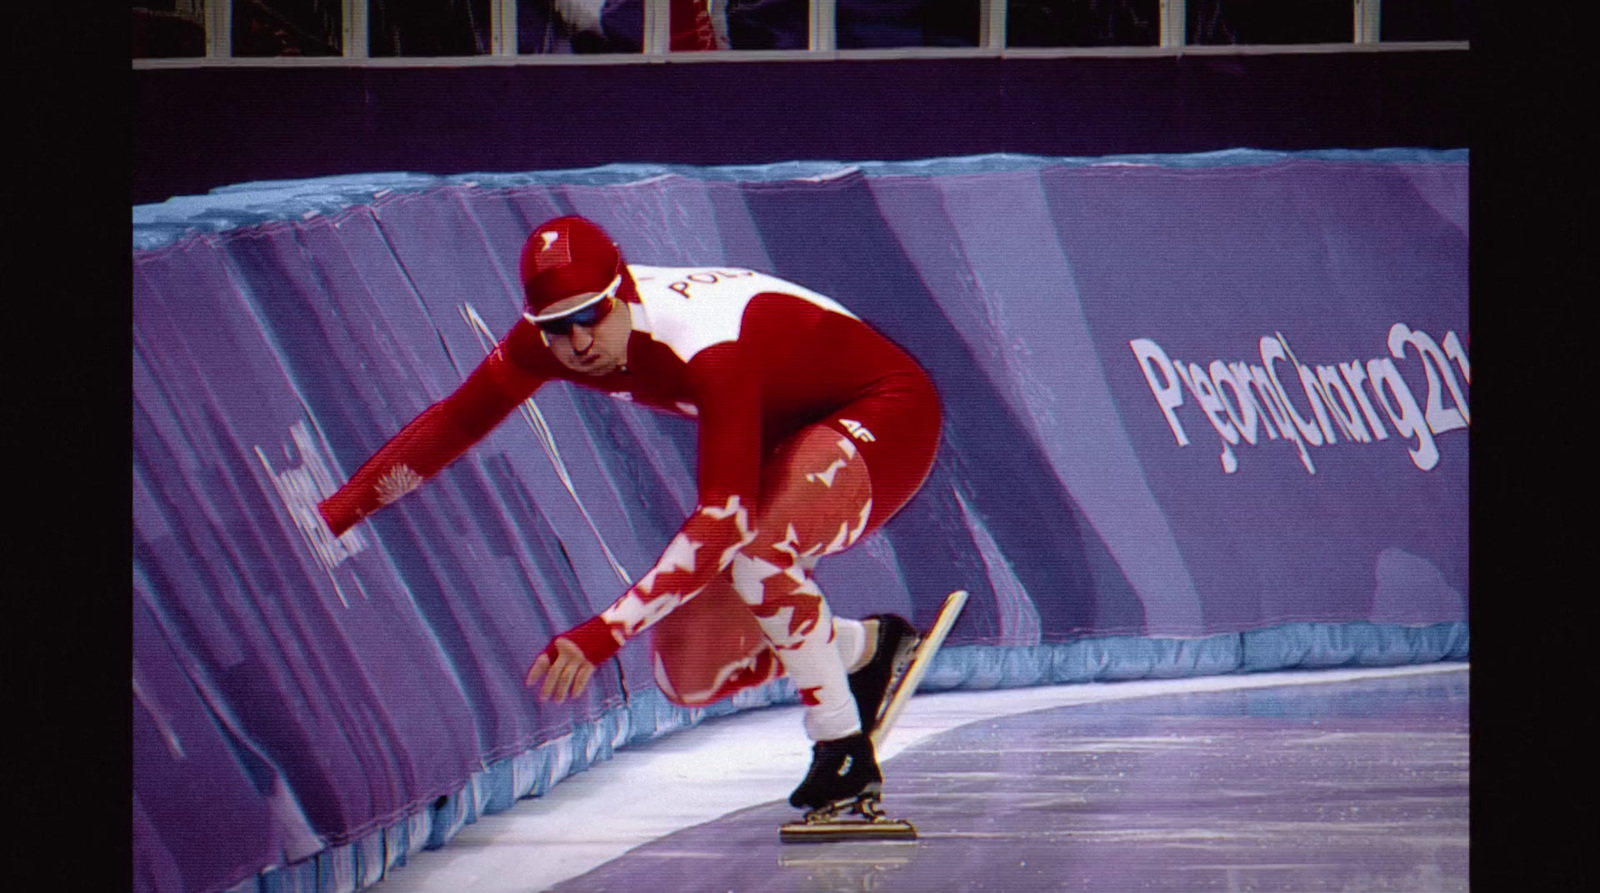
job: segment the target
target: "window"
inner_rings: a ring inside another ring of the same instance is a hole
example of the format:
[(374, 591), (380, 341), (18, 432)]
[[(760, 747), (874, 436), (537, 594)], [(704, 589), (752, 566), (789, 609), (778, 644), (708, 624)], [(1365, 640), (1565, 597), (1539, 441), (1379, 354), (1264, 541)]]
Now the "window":
[(719, 13), (725, 16), (727, 41), (730, 48), (737, 50), (806, 50), (809, 44), (809, 3), (805, 0), (724, 0), (713, 3), (713, 22)]
[(232, 0), (232, 34), (231, 55), (241, 57), (307, 56), (340, 56), (343, 50), (343, 13), (341, 0)]
[(490, 0), (368, 0), (368, 55), (374, 57), (417, 56), (462, 56), (485, 55), (491, 53)]
[(641, 53), (643, 46), (644, 22), (644, 0), (519, 0), (517, 7), (517, 52), (523, 54), (582, 53)]
[(1354, 41), (1353, 0), (1187, 0), (1187, 43), (1201, 45), (1226, 45), (1230, 44), (1275, 45), (1318, 43), (1349, 43)]
[(1471, 3), (1467, 0), (1383, 0), (1381, 10), (1380, 41), (1469, 41)]
[(1084, 47), (1155, 46), (1160, 44), (1160, 0), (1008, 0), (1006, 17), (1007, 45), (1011, 47)]
[(168, 0), (168, 2), (137, 2), (132, 5), (132, 58), (204, 57), (206, 53), (206, 30), (203, 0)]
[(836, 0), (836, 46), (840, 50), (905, 47), (974, 47), (978, 46), (980, 13), (978, 0)]

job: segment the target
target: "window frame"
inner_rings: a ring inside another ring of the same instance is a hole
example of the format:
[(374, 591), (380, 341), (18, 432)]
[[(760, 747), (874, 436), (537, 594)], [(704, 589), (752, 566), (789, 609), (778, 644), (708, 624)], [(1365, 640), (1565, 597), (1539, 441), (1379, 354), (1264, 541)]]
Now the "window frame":
[(1107, 47), (1007, 47), (1007, 0), (978, 0), (980, 18), (978, 47), (927, 47), (839, 50), (836, 45), (836, 0), (809, 0), (808, 50), (720, 50), (685, 53), (669, 53), (669, 0), (644, 0), (643, 51), (638, 53), (518, 54), (517, 11), (519, 0), (491, 0), (491, 52), (485, 55), (372, 57), (368, 55), (369, 0), (342, 0), (342, 55), (313, 57), (235, 57), (231, 50), (233, 0), (205, 0), (206, 55), (132, 59), (133, 69), (245, 66), (285, 66), (455, 67), (477, 65), (649, 64), (742, 61), (819, 61), (922, 58), (1025, 58), (1322, 53), (1361, 51), (1456, 51), (1470, 49), (1470, 41), (1381, 41), (1382, 0), (1351, 0), (1354, 29), (1352, 42), (1281, 45), (1190, 45), (1185, 42), (1187, 0), (1160, 0), (1159, 45), (1153, 46)]

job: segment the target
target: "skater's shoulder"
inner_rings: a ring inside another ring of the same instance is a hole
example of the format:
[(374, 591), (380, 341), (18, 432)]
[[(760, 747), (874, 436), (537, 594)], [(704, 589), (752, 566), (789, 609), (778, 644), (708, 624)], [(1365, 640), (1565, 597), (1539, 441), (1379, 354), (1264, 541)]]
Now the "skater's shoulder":
[(641, 301), (653, 309), (658, 305), (670, 311), (692, 314), (708, 312), (701, 304), (714, 304), (724, 309), (739, 311), (758, 295), (775, 295), (786, 296), (844, 314), (854, 316), (845, 307), (826, 295), (800, 284), (763, 271), (731, 265), (681, 266), (658, 266), (631, 264), (628, 269), (636, 284)]

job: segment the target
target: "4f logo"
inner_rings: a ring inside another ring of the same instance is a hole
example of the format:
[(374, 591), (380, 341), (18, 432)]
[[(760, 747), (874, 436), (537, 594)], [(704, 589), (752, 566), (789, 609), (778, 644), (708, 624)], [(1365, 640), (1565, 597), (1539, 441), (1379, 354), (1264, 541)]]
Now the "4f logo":
[(854, 438), (859, 441), (866, 443), (874, 442), (876, 438), (865, 426), (855, 420), (845, 419), (840, 419), (839, 422), (850, 434)]

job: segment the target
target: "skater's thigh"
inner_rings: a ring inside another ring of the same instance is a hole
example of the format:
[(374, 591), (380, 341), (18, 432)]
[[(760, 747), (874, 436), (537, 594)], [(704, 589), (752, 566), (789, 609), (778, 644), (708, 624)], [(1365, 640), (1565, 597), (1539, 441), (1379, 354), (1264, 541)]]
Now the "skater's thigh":
[(846, 548), (862, 534), (873, 500), (873, 485), (864, 460), (849, 438), (828, 425), (814, 425), (801, 430), (778, 447), (763, 464), (760, 499), (756, 522), (758, 537), (752, 548), (759, 553), (775, 548), (803, 553), (826, 554)]
[(937, 392), (924, 376), (903, 376), (872, 393), (847, 405), (823, 420), (821, 424), (847, 437), (864, 462), (871, 481), (873, 502), (865, 533), (874, 532), (904, 506), (922, 486), (932, 468), (938, 448), (942, 419)]

